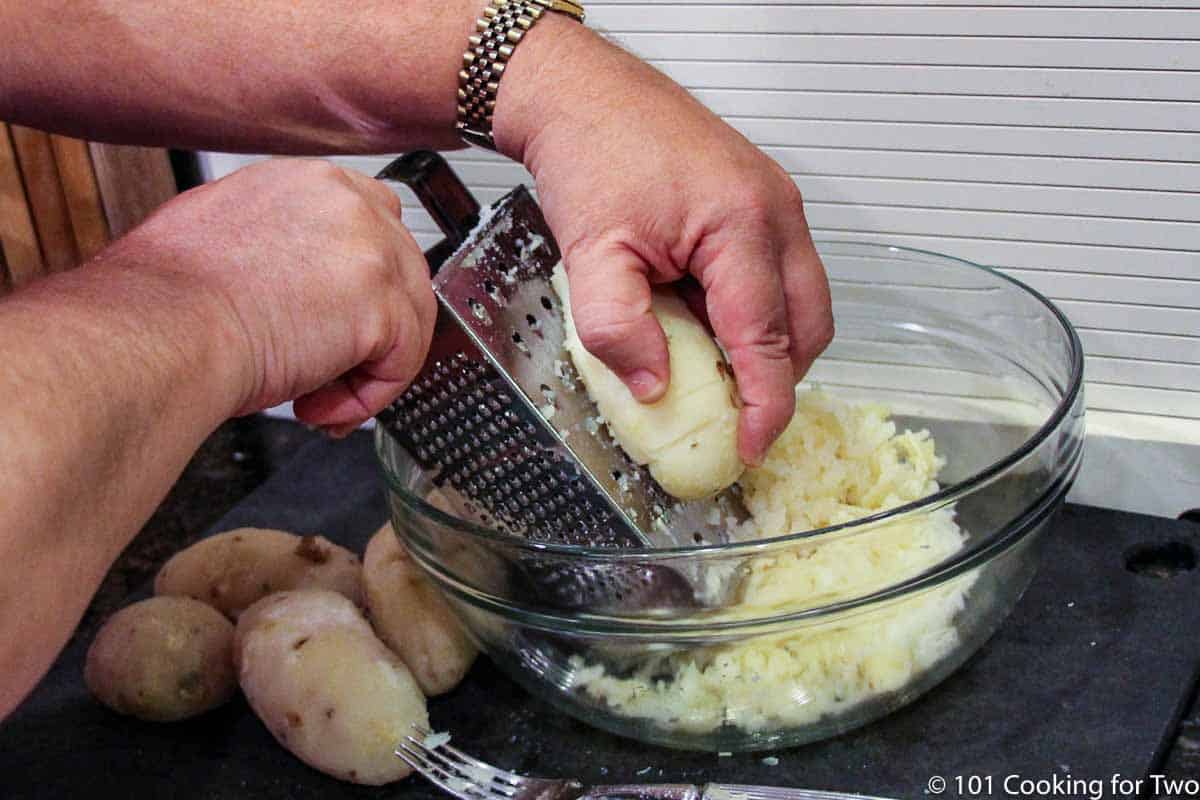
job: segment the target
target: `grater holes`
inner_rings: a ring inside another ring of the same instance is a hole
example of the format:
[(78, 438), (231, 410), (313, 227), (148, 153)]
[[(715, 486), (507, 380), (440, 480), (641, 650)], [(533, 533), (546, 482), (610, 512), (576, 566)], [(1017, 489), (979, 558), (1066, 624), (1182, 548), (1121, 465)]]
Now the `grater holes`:
[(544, 309), (548, 311), (553, 310), (554, 307), (552, 302), (549, 297), (544, 295), (540, 297), (540, 302)]
[(531, 351), (527, 344), (526, 345), (519, 332), (514, 332), (511, 337), (514, 344), (517, 350), (528, 357), (531, 357)]
[(492, 324), (492, 320), (491, 316), (484, 305), (475, 298), (471, 297), (466, 301), (473, 316), (485, 324), (488, 325)]

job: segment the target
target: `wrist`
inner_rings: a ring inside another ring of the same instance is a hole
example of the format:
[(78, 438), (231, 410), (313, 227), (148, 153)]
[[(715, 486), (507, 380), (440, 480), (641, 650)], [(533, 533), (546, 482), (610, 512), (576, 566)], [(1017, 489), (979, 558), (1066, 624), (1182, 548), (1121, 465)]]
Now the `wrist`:
[[(178, 411), (183, 425), (195, 424), (202, 437), (239, 410), (252, 388), (252, 368), (245, 333), (229, 300), (198, 271), (189, 270), (181, 255), (143, 241), (136, 231), (75, 272), (83, 292), (94, 293), (108, 308), (99, 331), (110, 331), (120, 352), (132, 354), (134, 363), (147, 370), (144, 399), (157, 406), (156, 413)], [(160, 397), (155, 390), (160, 388), (166, 393)]]
[(525, 36), (509, 61), (499, 88), (493, 125), (493, 134), (500, 153), (529, 167), (536, 150), (536, 144), (546, 130), (570, 128), (589, 101), (587, 83), (596, 79), (606, 51), (614, 49), (597, 34), (578, 22), (560, 13), (546, 13)]

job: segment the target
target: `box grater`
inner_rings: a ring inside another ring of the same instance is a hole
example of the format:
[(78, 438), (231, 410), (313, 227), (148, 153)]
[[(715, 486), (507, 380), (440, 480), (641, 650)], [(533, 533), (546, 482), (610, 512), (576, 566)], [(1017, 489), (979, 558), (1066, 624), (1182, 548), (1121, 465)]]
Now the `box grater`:
[[(377, 176), (409, 185), (448, 238), (427, 251), (440, 308), (430, 355), (412, 386), (378, 418), (386, 430), (428, 471), (461, 517), (500, 531), (537, 541), (605, 548), (657, 547), (725, 541), (728, 522), (745, 517), (735, 492), (713, 500), (681, 503), (665, 493), (644, 468), (634, 464), (612, 440), (564, 351), (565, 330), (550, 276), (561, 255), (537, 203), (523, 185), (517, 187), (491, 207), (483, 210), (439, 154), (422, 151), (399, 158)], [(622, 564), (603, 569), (555, 567), (536, 574), (536, 586), (570, 608), (654, 607), (695, 604), (693, 581), (670, 569), (655, 565)]]

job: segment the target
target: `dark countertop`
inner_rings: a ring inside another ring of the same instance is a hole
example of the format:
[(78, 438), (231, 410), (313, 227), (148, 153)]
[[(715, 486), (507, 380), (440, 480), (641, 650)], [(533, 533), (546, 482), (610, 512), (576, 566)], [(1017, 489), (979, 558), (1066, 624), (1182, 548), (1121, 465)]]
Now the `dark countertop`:
[[(300, 447), (320, 436), (293, 422), (256, 416), (227, 422), (205, 442), (158, 510), (114, 565), (84, 617), (72, 641), (89, 640), (106, 617), (120, 608), (129, 594), (147, 583), (168, 556), (188, 545), (280, 468)], [(1200, 779), (1200, 701), (1194, 694), (1190, 704), (1158, 771), (1176, 779)], [(1195, 631), (1179, 632), (1183, 635), (1195, 636)]]
[(167, 558), (194, 542), (217, 520), (260, 485), (304, 444), (320, 436), (295, 422), (255, 415), (226, 422), (199, 449), (180, 478), (149, 521), (125, 550), (107, 575), (76, 631), (72, 642), (81, 637), (89, 640), (106, 618), (124, 605), (126, 597), (150, 580)]

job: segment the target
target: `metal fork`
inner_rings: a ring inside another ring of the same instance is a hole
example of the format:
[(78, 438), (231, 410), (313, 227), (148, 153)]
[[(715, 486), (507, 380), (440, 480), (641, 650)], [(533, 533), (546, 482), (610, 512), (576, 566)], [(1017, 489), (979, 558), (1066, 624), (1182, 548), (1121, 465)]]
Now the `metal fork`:
[(419, 728), (417, 737), (409, 734), (396, 750), (396, 755), (431, 782), (459, 800), (886, 800), (882, 798), (846, 793), (773, 787), (725, 784), (688, 784), (586, 785), (576, 780), (528, 777), (501, 769), (467, 754), (443, 741), (430, 746), (426, 743), (433, 735)]

